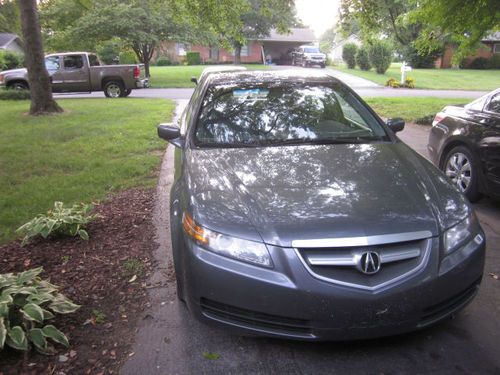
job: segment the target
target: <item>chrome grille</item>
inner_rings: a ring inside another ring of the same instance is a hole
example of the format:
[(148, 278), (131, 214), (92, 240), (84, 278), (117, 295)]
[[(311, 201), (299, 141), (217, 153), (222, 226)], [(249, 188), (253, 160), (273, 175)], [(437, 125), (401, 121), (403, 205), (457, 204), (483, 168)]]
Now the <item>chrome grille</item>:
[[(425, 267), (429, 259), (432, 240), (430, 232), (416, 232), (395, 235), (333, 239), (329, 240), (295, 241), (295, 243), (303, 247), (296, 246), (295, 250), (298, 256), (310, 274), (321, 280), (337, 284), (369, 290), (375, 290), (412, 275)], [(380, 269), (369, 274), (363, 268), (363, 257), (368, 253), (376, 257)], [(397, 239), (403, 239), (399, 243)]]

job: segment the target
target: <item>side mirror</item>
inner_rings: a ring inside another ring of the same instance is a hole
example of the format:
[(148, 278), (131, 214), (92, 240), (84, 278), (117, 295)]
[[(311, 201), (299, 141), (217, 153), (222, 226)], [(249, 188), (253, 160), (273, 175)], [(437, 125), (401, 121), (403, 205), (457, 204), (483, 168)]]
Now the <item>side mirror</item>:
[(168, 141), (174, 145), (178, 147), (182, 147), (184, 142), (181, 136), (180, 132), (180, 128), (169, 123), (167, 124), (159, 124), (157, 128), (158, 136), (163, 139)]
[(395, 133), (399, 132), (403, 130), (405, 125), (405, 121), (401, 118), (391, 118), (393, 119), (388, 119), (387, 122), (388, 127)]
[(192, 76), (190, 80), (192, 82), (196, 85), (198, 84), (198, 79), (194, 76)]

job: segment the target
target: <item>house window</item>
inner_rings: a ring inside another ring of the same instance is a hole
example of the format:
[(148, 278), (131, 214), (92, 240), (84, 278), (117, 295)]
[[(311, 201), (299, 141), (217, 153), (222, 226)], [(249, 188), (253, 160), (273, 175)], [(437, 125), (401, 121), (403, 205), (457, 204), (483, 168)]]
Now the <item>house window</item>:
[(500, 53), (500, 43), (495, 43), (493, 46), (493, 53), (497, 54)]
[(218, 61), (219, 59), (219, 48), (217, 47), (210, 47), (209, 53), (209, 57), (211, 60)]
[(187, 48), (185, 44), (183, 43), (176, 43), (175, 48), (176, 48), (176, 52), (177, 56), (186, 56), (186, 52)]
[(251, 51), (250, 50), (250, 45), (243, 45), (241, 49), (241, 56), (250, 56)]
[[(244, 45), (241, 47), (241, 51), (240, 56), (246, 56), (244, 57), (250, 56), (251, 52), (251, 49), (250, 45)], [(235, 52), (234, 49), (231, 53), (232, 56), (235, 56)]]

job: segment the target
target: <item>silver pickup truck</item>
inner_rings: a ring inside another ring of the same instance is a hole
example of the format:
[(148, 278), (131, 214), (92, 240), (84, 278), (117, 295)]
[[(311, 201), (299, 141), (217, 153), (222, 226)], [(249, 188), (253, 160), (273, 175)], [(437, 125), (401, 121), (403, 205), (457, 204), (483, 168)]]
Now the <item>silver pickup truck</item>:
[[(107, 98), (126, 97), (131, 93), (132, 89), (145, 88), (149, 86), (149, 80), (143, 76), (143, 66), (138, 64), (128, 65), (102, 65), (95, 54), (84, 52), (68, 52), (46, 55), (45, 60), (46, 68), (51, 78), (52, 91), (58, 93), (103, 91)], [(15, 89), (29, 89), (27, 69), (14, 69), (0, 72), (0, 87)]]

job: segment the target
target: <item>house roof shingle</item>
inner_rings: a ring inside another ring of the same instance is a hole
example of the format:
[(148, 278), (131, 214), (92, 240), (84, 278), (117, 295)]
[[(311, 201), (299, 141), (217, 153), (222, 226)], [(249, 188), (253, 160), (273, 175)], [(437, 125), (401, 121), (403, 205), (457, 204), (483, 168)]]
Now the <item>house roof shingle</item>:
[(16, 34), (8, 33), (0, 33), (0, 47), (3, 47), (7, 45), (14, 40), (18, 38), (19, 38)]

